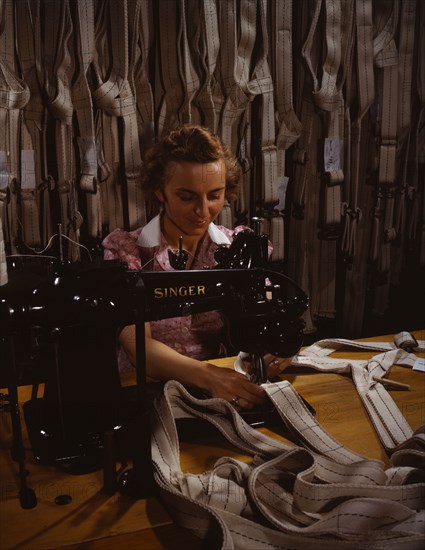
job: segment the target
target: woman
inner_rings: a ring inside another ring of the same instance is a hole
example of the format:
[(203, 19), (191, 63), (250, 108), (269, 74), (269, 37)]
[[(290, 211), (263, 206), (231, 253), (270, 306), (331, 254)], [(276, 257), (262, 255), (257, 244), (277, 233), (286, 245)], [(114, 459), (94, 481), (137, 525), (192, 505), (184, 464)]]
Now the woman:
[[(129, 233), (116, 228), (103, 242), (105, 259), (120, 259), (128, 264), (129, 269), (172, 270), (168, 251), (178, 249), (182, 242), (187, 258), (185, 269), (201, 269), (214, 267), (217, 263), (214, 258), (215, 251), (222, 246), (229, 246), (233, 235), (244, 227), (233, 230), (213, 223), (227, 201), (235, 200), (241, 174), (239, 165), (228, 147), (206, 128), (194, 125), (183, 125), (162, 138), (146, 155), (142, 180), (143, 189), (148, 203), (159, 203), (160, 213), (145, 226)], [(252, 383), (243, 375), (231, 369), (224, 369), (211, 364), (206, 360), (226, 355), (225, 322), (219, 312), (208, 312), (189, 316), (146, 323), (146, 338), (147, 375), (157, 380), (176, 380), (184, 384), (198, 387), (212, 396), (226, 399), (240, 409), (250, 409), (262, 403), (265, 397), (262, 388)], [(126, 326), (119, 335), (121, 347), (119, 365), (122, 370), (128, 362), (135, 364), (135, 326)], [(281, 373), (291, 360), (277, 358), (268, 354), (264, 357), (269, 366), (267, 375), (272, 376)]]

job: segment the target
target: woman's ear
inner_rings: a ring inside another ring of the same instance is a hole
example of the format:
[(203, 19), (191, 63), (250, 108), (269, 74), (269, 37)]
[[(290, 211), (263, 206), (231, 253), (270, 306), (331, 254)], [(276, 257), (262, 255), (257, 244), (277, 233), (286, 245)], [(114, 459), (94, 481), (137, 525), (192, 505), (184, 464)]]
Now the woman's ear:
[(164, 195), (162, 190), (161, 189), (157, 189), (156, 191), (155, 189), (155, 194), (160, 203), (164, 203), (165, 201)]

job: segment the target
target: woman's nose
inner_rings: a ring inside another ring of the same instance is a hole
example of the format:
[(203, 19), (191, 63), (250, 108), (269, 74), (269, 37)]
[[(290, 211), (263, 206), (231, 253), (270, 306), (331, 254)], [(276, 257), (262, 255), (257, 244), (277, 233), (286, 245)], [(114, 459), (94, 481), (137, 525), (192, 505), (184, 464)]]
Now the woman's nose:
[(196, 215), (198, 215), (200, 217), (204, 217), (207, 215), (208, 211), (208, 205), (206, 200), (199, 200), (196, 205), (195, 210)]

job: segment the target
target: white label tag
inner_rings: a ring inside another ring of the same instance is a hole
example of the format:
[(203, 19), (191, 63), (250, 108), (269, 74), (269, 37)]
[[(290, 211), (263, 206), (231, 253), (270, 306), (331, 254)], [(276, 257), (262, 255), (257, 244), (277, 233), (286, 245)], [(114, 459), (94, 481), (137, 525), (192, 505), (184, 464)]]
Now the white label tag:
[(278, 203), (276, 207), (276, 209), (281, 211), (285, 210), (286, 194), (288, 183), (290, 178), (286, 176), (282, 176), (278, 178), (277, 183), (277, 193), (279, 202)]
[(341, 163), (342, 141), (336, 137), (331, 138), (325, 138), (324, 151), (324, 166), (326, 172), (333, 172), (341, 169), (342, 167)]
[(417, 358), (412, 368), (412, 370), (420, 371), (421, 372), (425, 372), (425, 358)]
[(35, 166), (35, 150), (21, 150), (21, 189), (36, 189)]

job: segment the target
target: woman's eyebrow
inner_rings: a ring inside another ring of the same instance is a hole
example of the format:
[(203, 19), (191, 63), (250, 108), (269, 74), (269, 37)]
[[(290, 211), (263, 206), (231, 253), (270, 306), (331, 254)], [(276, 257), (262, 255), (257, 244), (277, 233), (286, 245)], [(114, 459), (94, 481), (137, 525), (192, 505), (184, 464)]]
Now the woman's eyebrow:
[[(180, 192), (182, 192), (192, 194), (197, 194), (197, 192), (191, 189), (183, 188), (185, 187), (179, 187), (181, 188), (176, 188), (175, 191)], [(219, 187), (208, 191), (208, 194), (215, 193), (221, 191), (225, 189), (225, 186), (221, 186)]]

